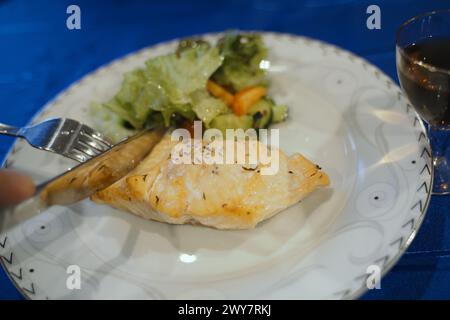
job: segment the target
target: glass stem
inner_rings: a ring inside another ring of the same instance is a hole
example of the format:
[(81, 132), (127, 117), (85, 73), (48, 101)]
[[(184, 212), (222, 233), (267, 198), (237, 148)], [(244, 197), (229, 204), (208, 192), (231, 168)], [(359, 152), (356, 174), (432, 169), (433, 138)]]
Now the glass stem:
[(450, 160), (449, 153), (450, 149), (448, 148), (450, 135), (450, 130), (432, 126), (429, 126), (429, 136), (431, 144), (434, 172), (433, 194), (438, 195), (444, 195), (450, 193)]

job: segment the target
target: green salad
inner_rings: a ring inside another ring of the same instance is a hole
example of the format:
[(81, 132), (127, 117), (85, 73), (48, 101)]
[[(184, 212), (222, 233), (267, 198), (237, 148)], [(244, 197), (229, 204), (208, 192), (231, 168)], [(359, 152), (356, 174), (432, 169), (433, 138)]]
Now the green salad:
[(251, 33), (241, 34), (230, 33), (218, 40), (217, 44), (213, 45), (202, 39), (187, 39), (180, 41), (176, 52), (147, 60), (144, 67), (126, 73), (120, 89), (111, 100), (105, 103), (92, 103), (92, 115), (97, 119), (104, 133), (116, 141), (145, 128), (151, 128), (159, 125), (191, 128), (194, 120), (201, 120), (205, 128), (217, 128), (223, 131), (229, 128), (265, 128), (272, 123), (284, 121), (287, 116), (287, 106), (276, 104), (267, 94), (268, 80), (266, 75), (268, 51), (260, 35)]

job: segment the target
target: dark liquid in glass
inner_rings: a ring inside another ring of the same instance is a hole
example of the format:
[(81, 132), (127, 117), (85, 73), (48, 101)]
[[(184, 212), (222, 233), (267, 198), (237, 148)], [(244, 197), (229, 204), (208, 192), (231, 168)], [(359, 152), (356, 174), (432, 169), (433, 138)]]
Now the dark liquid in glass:
[[(398, 73), (401, 85), (403, 89), (410, 101), (422, 118), (431, 125), (440, 126), (450, 126), (450, 38), (430, 38), (411, 45), (410, 45), (403, 50), (408, 58), (400, 53), (397, 55), (398, 63)], [(422, 62), (440, 69), (447, 70), (447, 73), (439, 72), (434, 72), (427, 68), (411, 61)]]

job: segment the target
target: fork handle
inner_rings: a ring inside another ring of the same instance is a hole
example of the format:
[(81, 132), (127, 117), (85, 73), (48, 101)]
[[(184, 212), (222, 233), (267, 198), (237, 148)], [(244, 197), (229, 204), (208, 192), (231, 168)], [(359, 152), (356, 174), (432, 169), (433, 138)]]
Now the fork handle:
[(12, 136), (17, 137), (21, 137), (21, 133), (20, 135), (21, 128), (19, 128), (15, 127), (0, 123), (0, 134)]

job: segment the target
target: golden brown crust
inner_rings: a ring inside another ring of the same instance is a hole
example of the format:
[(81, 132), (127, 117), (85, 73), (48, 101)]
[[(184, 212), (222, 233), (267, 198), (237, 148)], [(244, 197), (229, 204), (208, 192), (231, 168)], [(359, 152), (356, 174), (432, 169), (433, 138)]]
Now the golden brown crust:
[(235, 164), (226, 165), (186, 164), (174, 165), (168, 157), (171, 149), (167, 145), (171, 143), (169, 139), (164, 139), (143, 162), (129, 175), (93, 196), (91, 200), (125, 210), (145, 218), (176, 224), (192, 223), (205, 225), (221, 229), (245, 229), (252, 228), (261, 221), (269, 218), (284, 209), (298, 202), (319, 187), (328, 186), (330, 182), (326, 173), (313, 163), (299, 154), (288, 157), (280, 151), (279, 172), (273, 176), (260, 174), (260, 170), (244, 170), (241, 165)]

